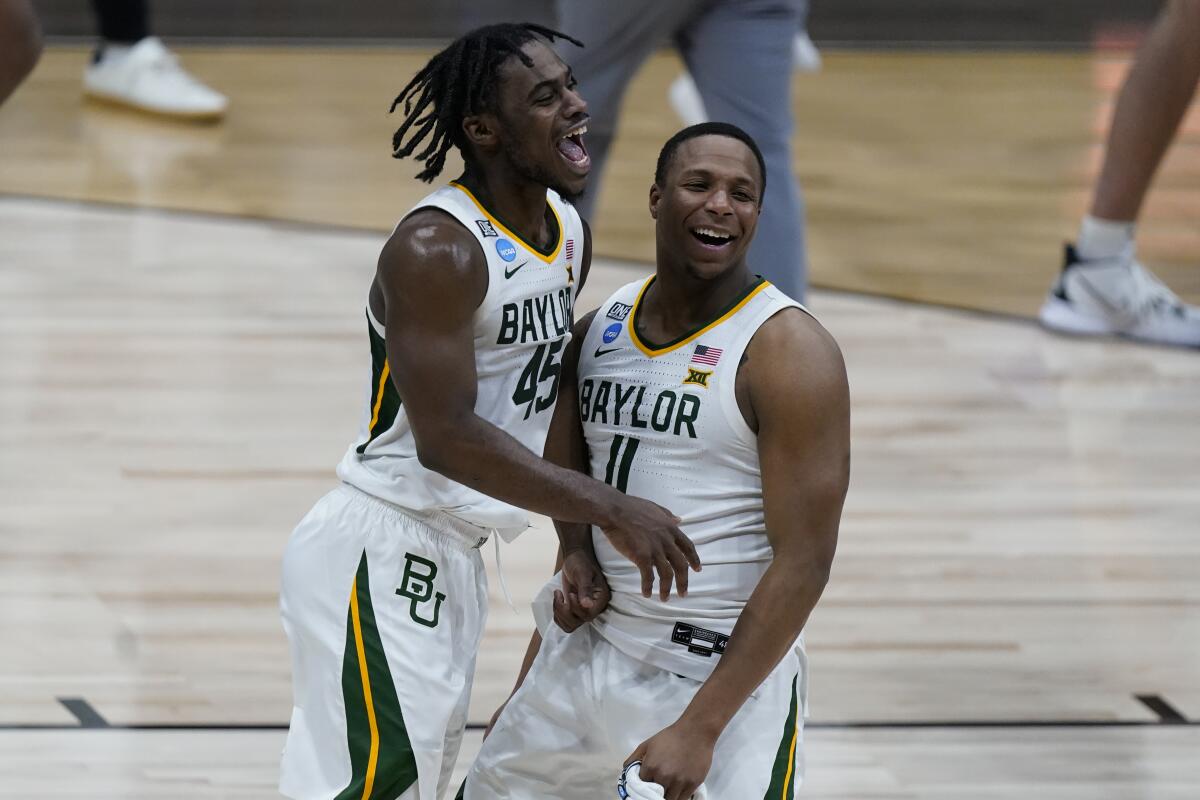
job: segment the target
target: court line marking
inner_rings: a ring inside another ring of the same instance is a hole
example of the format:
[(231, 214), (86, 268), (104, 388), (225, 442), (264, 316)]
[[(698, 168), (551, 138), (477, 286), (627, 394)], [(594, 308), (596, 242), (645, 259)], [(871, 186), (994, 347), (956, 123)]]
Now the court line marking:
[(1171, 725), (1183, 725), (1190, 724), (1186, 717), (1176, 708), (1159, 695), (1150, 695), (1136, 694), (1135, 698), (1153, 712), (1158, 715), (1160, 723)]
[[(923, 720), (913, 721), (818, 722), (804, 724), (804, 730), (830, 730), (985, 729), (1076, 728), (1124, 728), (1135, 727), (1156, 728), (1179, 727), (1200, 727), (1200, 721), (1166, 722), (1159, 720), (985, 720), (953, 721)], [(226, 732), (287, 731), (289, 725), (277, 723), (161, 723), (117, 724), (88, 727), (77, 725), (49, 723), (0, 723), (0, 731), (66, 731), (189, 732), (222, 731)], [(467, 723), (467, 731), (481, 731), (486, 729), (485, 723)]]
[[(942, 720), (827, 722), (806, 723), (803, 728), (811, 730), (998, 729), (1047, 728), (1200, 727), (1200, 720), (1190, 720), (1159, 695), (1135, 694), (1135, 698), (1158, 715), (1158, 720)], [(58, 701), (79, 721), (78, 725), (50, 723), (18, 723), (0, 724), (0, 731), (68, 731), (91, 730), (138, 731), (286, 731), (289, 725), (281, 723), (153, 723), (111, 724), (83, 698), (59, 697)], [(467, 723), (466, 730), (485, 730), (485, 723)]]
[(111, 727), (106, 719), (90, 705), (87, 701), (82, 698), (58, 697), (58, 702), (72, 714), (79, 722), (79, 727), (87, 729), (104, 728)]

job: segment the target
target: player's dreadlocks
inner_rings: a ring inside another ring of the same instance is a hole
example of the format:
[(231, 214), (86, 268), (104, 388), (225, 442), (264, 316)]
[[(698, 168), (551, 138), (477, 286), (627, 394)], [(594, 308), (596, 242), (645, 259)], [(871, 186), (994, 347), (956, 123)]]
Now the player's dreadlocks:
[(404, 88), (392, 103), (391, 113), (403, 102), (406, 117), (392, 139), (394, 158), (408, 158), (428, 138), (426, 146), (412, 157), (424, 162), (424, 168), (416, 178), (429, 183), (442, 171), (449, 148), (453, 145), (467, 158), (468, 152), (462, 126), (464, 117), (483, 111), (495, 96), (499, 68), (509, 58), (515, 56), (528, 68), (534, 63), (520, 48), (538, 36), (551, 42), (559, 38), (581, 47), (582, 43), (566, 34), (532, 23), (504, 23), (479, 28), (463, 36), (433, 57)]

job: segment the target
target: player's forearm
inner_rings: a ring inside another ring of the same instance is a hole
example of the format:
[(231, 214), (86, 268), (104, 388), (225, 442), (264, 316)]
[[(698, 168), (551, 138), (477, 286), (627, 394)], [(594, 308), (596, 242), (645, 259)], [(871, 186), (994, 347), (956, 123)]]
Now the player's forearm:
[[(559, 396), (554, 418), (549, 430), (544, 451), (544, 458), (554, 464), (587, 475), (588, 471), (586, 447), (578, 415), (577, 395), (572, 384), (565, 384)], [(583, 550), (592, 553), (591, 525), (585, 523), (568, 522), (556, 517), (554, 523), (560, 542), (560, 568), (562, 553)]]
[(565, 522), (555, 518), (554, 525), (559, 538), (562, 552), (572, 552), (581, 550), (595, 557), (590, 524), (585, 523)]
[(609, 520), (612, 507), (622, 499), (618, 491), (578, 471), (559, 466), (539, 457), (506, 432), (476, 415), (472, 414), (436, 431), (424, 431), (418, 438), (418, 454), (424, 466), (457, 482), (502, 501), (568, 523), (590, 523), (605, 525)]
[(741, 614), (719, 663), (683, 713), (680, 722), (708, 732), (715, 740), (754, 691), (774, 669), (793, 646), (821, 595), (828, 578), (828, 567), (817, 564), (787, 562), (777, 557), (763, 576)]

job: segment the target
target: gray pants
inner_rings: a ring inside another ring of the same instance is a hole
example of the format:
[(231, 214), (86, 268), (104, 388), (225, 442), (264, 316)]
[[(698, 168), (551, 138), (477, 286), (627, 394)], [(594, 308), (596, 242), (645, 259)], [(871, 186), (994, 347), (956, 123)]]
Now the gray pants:
[(752, 271), (763, 275), (790, 296), (802, 301), (806, 285), (803, 199), (791, 168), (790, 140), (792, 121), (790, 94), (793, 37), (802, 25), (803, 0), (556, 0), (560, 29), (585, 43), (584, 49), (567, 46), (561, 52), (571, 65), (592, 116), (586, 141), (594, 165), (586, 196), (578, 204), (583, 217), (591, 218), (626, 86), (643, 62), (668, 38), (673, 39), (699, 89), (709, 119), (737, 124), (754, 138), (764, 155), (768, 176), (760, 222), (747, 259)]

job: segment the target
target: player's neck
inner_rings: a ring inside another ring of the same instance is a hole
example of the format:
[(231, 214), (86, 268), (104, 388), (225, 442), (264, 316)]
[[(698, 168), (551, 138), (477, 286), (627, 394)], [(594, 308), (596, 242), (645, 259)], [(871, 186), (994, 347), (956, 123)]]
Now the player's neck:
[(660, 265), (654, 282), (643, 299), (639, 316), (646, 333), (654, 341), (669, 341), (707, 324), (728, 308), (758, 280), (744, 263), (717, 278), (703, 279), (690, 274), (684, 269), (665, 269)]
[(499, 165), (492, 167), (477, 167), (466, 170), (456, 182), (468, 189), (490, 214), (527, 242), (543, 245), (548, 237), (546, 186), (534, 182), (505, 170)]

